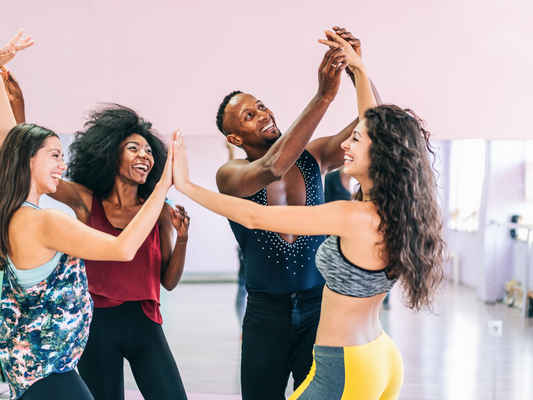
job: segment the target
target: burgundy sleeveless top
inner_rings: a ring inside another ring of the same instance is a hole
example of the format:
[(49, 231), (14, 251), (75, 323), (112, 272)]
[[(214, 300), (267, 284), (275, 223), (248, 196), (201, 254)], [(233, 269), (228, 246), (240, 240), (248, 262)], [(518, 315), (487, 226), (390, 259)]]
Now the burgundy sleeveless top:
[[(85, 260), (89, 289), (95, 308), (107, 308), (117, 306), (127, 301), (140, 301), (145, 315), (158, 324), (162, 324), (162, 317), (159, 309), (160, 299), (161, 253), (159, 230), (157, 221), (154, 227), (145, 241), (140, 247), (133, 260), (128, 262), (110, 261), (95, 261)], [(93, 195), (91, 210), (87, 225), (100, 231), (116, 236), (120, 234), (121, 230), (112, 226), (106, 216), (101, 199)]]

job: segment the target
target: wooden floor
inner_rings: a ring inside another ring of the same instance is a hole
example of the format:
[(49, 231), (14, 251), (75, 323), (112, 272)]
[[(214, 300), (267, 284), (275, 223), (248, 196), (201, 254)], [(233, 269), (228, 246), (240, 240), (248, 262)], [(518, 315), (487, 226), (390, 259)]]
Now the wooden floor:
[[(393, 291), (390, 310), (382, 310), (382, 323), (385, 330), (397, 344), (403, 356), (405, 367), (405, 380), (400, 400), (493, 400), (493, 359), (496, 354), (498, 364), (497, 383), (497, 400), (533, 400), (533, 319), (523, 320), (518, 310), (507, 308), (503, 304), (487, 305), (477, 299), (473, 290), (462, 286), (455, 288), (449, 285), (435, 308), (436, 316), (425, 313), (413, 314), (400, 304), (397, 291)], [(201, 395), (201, 393), (238, 394), (240, 390), (239, 375), (240, 343), (240, 332), (234, 308), (234, 297), (237, 289), (236, 284), (180, 284), (175, 291), (162, 295), (164, 329), (177, 362), (187, 391), (191, 400), (234, 400), (241, 396), (227, 396)], [(488, 320), (503, 320), (503, 337), (495, 339), (489, 336), (487, 325)], [(128, 399), (142, 399), (136, 388), (128, 365), (125, 370)]]
[[(400, 398), (408, 400), (492, 400), (493, 358), (497, 356), (497, 400), (533, 400), (533, 319), (522, 320), (519, 310), (509, 308), (501, 304), (487, 305), (476, 298), (474, 290), (461, 286), (455, 288), (449, 285), (435, 308), (436, 315), (425, 313), (414, 314), (401, 305), (395, 288), (391, 297), (391, 309), (382, 311), (382, 323), (385, 330), (397, 344), (404, 358), (405, 370), (405, 381)], [(240, 393), (239, 377), (240, 333), (234, 306), (234, 297), (237, 289), (236, 284), (182, 284), (173, 292), (164, 294), (162, 300), (163, 305), (164, 329), (178, 364), (187, 392), (208, 393)], [(487, 326), (488, 320), (503, 320), (503, 337), (495, 339), (489, 336)], [(126, 371), (128, 389), (136, 389), (130, 372)]]

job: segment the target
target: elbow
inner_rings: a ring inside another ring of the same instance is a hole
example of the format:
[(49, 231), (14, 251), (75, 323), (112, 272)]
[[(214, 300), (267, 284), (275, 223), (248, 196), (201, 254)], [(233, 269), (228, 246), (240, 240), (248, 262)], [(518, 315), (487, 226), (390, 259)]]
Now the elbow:
[(174, 290), (177, 286), (177, 284), (169, 284), (165, 282), (161, 282), (161, 284), (165, 290), (169, 291), (169, 292)]
[(128, 262), (132, 261), (136, 255), (136, 251), (126, 246), (119, 246), (118, 251), (117, 257), (117, 261)]

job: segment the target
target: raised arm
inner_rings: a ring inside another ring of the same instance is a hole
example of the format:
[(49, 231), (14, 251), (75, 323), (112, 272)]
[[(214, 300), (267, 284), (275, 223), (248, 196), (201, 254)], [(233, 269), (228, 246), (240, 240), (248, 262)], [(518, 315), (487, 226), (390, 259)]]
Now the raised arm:
[[(315, 158), (319, 164), (323, 173), (324, 173), (342, 166), (344, 161), (344, 151), (340, 148), (341, 143), (347, 139), (352, 134), (353, 130), (359, 121), (359, 116), (356, 119), (336, 135), (322, 138), (316, 139), (309, 143), (307, 149)], [(336, 35), (345, 41), (339, 45), (347, 50), (350, 46), (361, 59), (362, 53), (360, 40), (354, 37), (352, 33), (341, 27), (335, 26), (333, 29)], [(380, 96), (375, 86), (370, 82), (374, 98), (377, 104), (382, 104)], [(354, 73), (347, 67), (346, 71), (353, 83), (355, 88), (357, 87)], [(331, 45), (332, 37), (327, 37), (331, 40), (327, 43)]]
[(336, 95), (339, 87), (341, 75), (347, 64), (343, 63), (345, 57), (339, 57), (342, 51), (336, 43), (326, 53), (319, 67), (319, 87), (317, 93), (301, 114), (281, 138), (261, 157), (254, 161), (240, 160), (234, 160), (230, 161), (220, 168), (217, 174), (217, 184), (220, 192), (239, 197), (247, 197), (273, 182), (281, 179), (294, 163), (305, 148), (322, 118)]
[(1, 147), (8, 133), (17, 123), (10, 104), (6, 87), (9, 83), (9, 73), (4, 65), (11, 61), (16, 56), (17, 52), (29, 47), (35, 44), (30, 35), (27, 39), (21, 39), (23, 32), (21, 29), (13, 39), (0, 49), (0, 67), (2, 71), (1, 75), (0, 90), (0, 145)]
[[(190, 221), (188, 214), (183, 207), (178, 205), (174, 208), (165, 203), (159, 219), (159, 227), (161, 242), (162, 261), (161, 264), (161, 283), (164, 288), (169, 291), (173, 290), (178, 284), (181, 279), (184, 269), (188, 238), (188, 232)], [(173, 244), (173, 231), (177, 230), (177, 240)]]
[(334, 202), (314, 207), (296, 206), (273, 206), (265, 207), (250, 201), (227, 195), (216, 193), (194, 184), (189, 180), (187, 154), (183, 137), (179, 134), (175, 146), (175, 153), (173, 171), (174, 184), (176, 188), (191, 199), (212, 211), (229, 219), (237, 222), (250, 229), (261, 229), (301, 235), (312, 235), (325, 234), (343, 236), (353, 231), (353, 227), (360, 223), (357, 216), (365, 214), (353, 213), (353, 206), (367, 205), (364, 203), (356, 203), (345, 201)]
[(25, 107), (23, 94), (20, 86), (17, 80), (12, 73), (3, 66), (1, 68), (5, 87), (12, 110), (17, 124), (26, 123), (25, 111)]
[(14, 117), (5, 87), (4, 82), (4, 78), (3, 74), (0, 74), (0, 132), (0, 147), (1, 147), (10, 130), (16, 125), (16, 121)]
[(137, 251), (153, 228), (160, 215), (168, 190), (172, 184), (172, 172), (173, 136), (169, 148), (167, 161), (161, 178), (154, 190), (136, 215), (123, 231), (116, 237), (89, 227), (77, 220), (58, 210), (50, 209), (35, 212), (34, 222), (30, 223), (32, 235), (37, 235), (35, 240), (47, 249), (59, 251), (80, 258), (92, 260), (131, 261), (135, 255)]
[(350, 69), (354, 75), (357, 93), (358, 109), (359, 115), (363, 115), (370, 108), (377, 106), (377, 103), (372, 90), (372, 86), (368, 77), (365, 66), (359, 56), (352, 47), (347, 45), (348, 44), (342, 37), (331, 31), (326, 31), (326, 33), (328, 40), (319, 39), (320, 43), (330, 46), (336, 44), (345, 48), (343, 55), (347, 55), (347, 59)]

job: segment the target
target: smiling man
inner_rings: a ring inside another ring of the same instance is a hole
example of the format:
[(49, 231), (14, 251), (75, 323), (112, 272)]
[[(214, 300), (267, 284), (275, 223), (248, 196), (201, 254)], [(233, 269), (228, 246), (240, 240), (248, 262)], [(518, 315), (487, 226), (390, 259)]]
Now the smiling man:
[[(314, 263), (316, 251), (325, 236), (296, 236), (287, 231), (282, 233), (247, 229), (237, 223), (229, 222), (245, 258), (246, 283), (249, 296), (243, 324), (241, 378), (243, 400), (283, 400), (289, 376), (292, 371), (295, 388), (301, 384), (311, 369), (313, 348), (319, 319), (321, 299), (324, 282)], [(343, 164), (344, 152), (339, 145), (349, 137), (357, 123), (357, 119), (336, 135), (317, 139), (309, 142), (315, 130), (337, 93), (342, 73), (346, 66), (341, 49), (332, 48), (326, 53), (319, 67), (319, 85), (317, 93), (302, 113), (283, 136), (276, 124), (274, 115), (263, 102), (251, 95), (237, 91), (230, 93), (220, 105), (217, 116), (217, 126), (230, 143), (246, 151), (247, 159), (234, 159), (222, 166), (217, 173), (217, 185), (221, 193), (251, 200), (264, 205), (290, 205), (311, 206), (324, 203), (322, 175)], [(343, 29), (335, 29), (355, 46), (360, 47), (359, 41)]]

